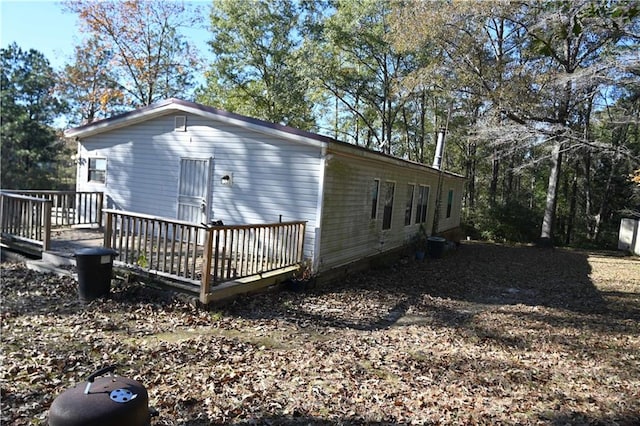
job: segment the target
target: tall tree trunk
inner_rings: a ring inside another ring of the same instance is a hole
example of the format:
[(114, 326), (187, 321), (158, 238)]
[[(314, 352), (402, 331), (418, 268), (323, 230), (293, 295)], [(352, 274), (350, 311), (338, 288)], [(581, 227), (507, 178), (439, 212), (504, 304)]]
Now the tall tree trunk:
[[(591, 239), (592, 230), (591, 197), (591, 154), (589, 150), (587, 150), (585, 156), (585, 165), (584, 169), (585, 175), (585, 186), (584, 190), (585, 196), (584, 195), (585, 201), (586, 233), (587, 238)], [(590, 97), (584, 117), (583, 139), (586, 144), (590, 139), (590, 134), (591, 116), (595, 94), (595, 90)], [(578, 161), (576, 163), (576, 174), (578, 174), (580, 170), (580, 165)]]
[(609, 194), (611, 190), (612, 183), (616, 168), (616, 162), (613, 162), (610, 169), (607, 180), (603, 195), (598, 211), (597, 215), (595, 216), (594, 229), (593, 227), (592, 237), (593, 241), (597, 241), (600, 231), (601, 225), (603, 221), (609, 198)]
[(545, 208), (542, 225), (540, 239), (542, 244), (547, 244), (552, 245), (553, 241), (554, 221), (555, 223), (559, 179), (560, 175), (562, 159), (562, 143), (560, 140), (556, 140), (553, 145), (551, 159), (551, 166), (548, 183)]
[(585, 215), (587, 220), (587, 238), (591, 240), (593, 239), (593, 226), (592, 203), (591, 173), (591, 154), (588, 150), (585, 155), (584, 163), (585, 183), (584, 193), (585, 203), (584, 207), (585, 211)]
[(492, 161), (492, 172), (490, 185), (489, 192), (489, 202), (491, 208), (495, 207), (496, 203), (496, 198), (499, 176), (499, 163), (497, 149), (494, 148), (494, 151)]
[(406, 152), (409, 160), (415, 159), (416, 161), (420, 161), (419, 156), (417, 144), (412, 146), (411, 137), (409, 127), (409, 119), (407, 113), (407, 108), (403, 105), (401, 108), (403, 123), (404, 136), (406, 144)]
[(339, 130), (339, 99), (336, 95), (335, 100), (335, 113), (334, 134), (334, 139), (338, 140), (340, 139)]
[(529, 210), (533, 210), (535, 206), (535, 196), (536, 176), (535, 170), (534, 168), (534, 173), (532, 173), (530, 183), (530, 189), (529, 206)]
[(505, 170), (506, 178), (506, 190), (504, 194), (504, 198), (507, 203), (512, 201), (516, 198), (516, 194), (514, 189), (514, 175), (513, 170), (515, 166), (514, 157), (513, 155), (510, 155), (507, 169)]
[(476, 142), (470, 142), (468, 146), (467, 162), (466, 167), (466, 176), (468, 184), (467, 187), (467, 206), (470, 211), (472, 211), (475, 209), (476, 187), (475, 188), (476, 172)]
[(565, 239), (565, 245), (569, 245), (572, 241), (574, 224), (575, 222), (577, 202), (578, 179), (578, 175), (580, 168), (579, 164), (580, 163), (576, 162), (575, 167), (575, 172), (572, 181), (571, 192), (569, 198), (570, 202), (569, 209)]
[(425, 163), (426, 161), (425, 155), (425, 151), (426, 127), (426, 112), (427, 108), (426, 93), (423, 89), (421, 93), (420, 114), (420, 124), (419, 149), (420, 149), (419, 153), (420, 155), (418, 161)]

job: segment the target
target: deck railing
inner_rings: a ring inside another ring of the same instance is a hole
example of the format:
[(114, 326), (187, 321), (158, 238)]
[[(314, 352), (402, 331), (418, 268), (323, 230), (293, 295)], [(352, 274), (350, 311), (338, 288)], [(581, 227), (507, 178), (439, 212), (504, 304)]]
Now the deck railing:
[(161, 275), (174, 277), (199, 284), (205, 242), (206, 230), (204, 226), (177, 220), (118, 210), (105, 209), (106, 220), (104, 238), (104, 246), (118, 251), (119, 255), (118, 260), (128, 266), (142, 269)]
[(211, 227), (173, 219), (117, 210), (105, 209), (106, 219), (104, 239), (104, 246), (116, 250), (119, 254), (118, 261), (130, 267), (200, 286), (201, 299), (206, 303), (207, 296), (212, 286), (222, 282), (260, 274), (301, 263), (303, 258), (303, 246), (305, 222), (290, 222), (270, 224), (219, 226)]
[(22, 242), (42, 247), (42, 250), (48, 250), (50, 246), (51, 236), (51, 217), (52, 201), (46, 199), (2, 191), (0, 194), (0, 230), (3, 240)]
[(211, 286), (221, 282), (265, 273), (301, 263), (303, 259), (303, 246), (306, 222), (301, 221), (267, 224), (219, 226), (208, 227), (208, 237), (206, 243), (201, 292), (201, 299), (205, 299)]
[(77, 225), (89, 225), (93, 224), (102, 225), (103, 192), (99, 192), (79, 191), (81, 192), (71, 191), (35, 190), (4, 190), (5, 193), (17, 194), (51, 201), (51, 225), (54, 227)]

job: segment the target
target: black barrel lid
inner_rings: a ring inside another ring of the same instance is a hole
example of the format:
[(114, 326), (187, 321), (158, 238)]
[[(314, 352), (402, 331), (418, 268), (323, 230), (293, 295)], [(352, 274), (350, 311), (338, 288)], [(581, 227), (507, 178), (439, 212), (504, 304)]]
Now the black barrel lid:
[(87, 393), (87, 383), (79, 383), (74, 387), (65, 391), (54, 400), (49, 410), (48, 417), (49, 426), (150, 426), (150, 413), (148, 405), (148, 392), (142, 384), (132, 379), (112, 375), (95, 378), (96, 374), (113, 371), (114, 367), (109, 367), (93, 374), (88, 379), (90, 386)]
[(435, 242), (445, 242), (446, 240), (445, 238), (436, 236), (431, 236), (427, 238), (428, 241)]
[(75, 251), (75, 256), (107, 256), (105, 255), (117, 256), (118, 252), (112, 249), (104, 247), (95, 247), (90, 248), (85, 248)]

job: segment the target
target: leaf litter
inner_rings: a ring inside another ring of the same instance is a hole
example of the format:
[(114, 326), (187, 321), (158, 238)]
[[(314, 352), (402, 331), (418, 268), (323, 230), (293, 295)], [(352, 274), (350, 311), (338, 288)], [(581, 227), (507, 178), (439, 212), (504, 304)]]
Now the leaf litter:
[(19, 264), (2, 264), (1, 423), (21, 425), (46, 424), (47, 411), (55, 397), (104, 365), (118, 364), (118, 374), (138, 380), (149, 390), (150, 404), (160, 412), (153, 425), (259, 424), (310, 425), (337, 424), (640, 424), (640, 260), (613, 254), (466, 242), (443, 258), (419, 263), (405, 259), (387, 268), (361, 273), (302, 292), (273, 292), (239, 298), (224, 307), (199, 309), (173, 293), (136, 283), (114, 280), (111, 297), (82, 305), (77, 299), (77, 284), (71, 279), (31, 272)]

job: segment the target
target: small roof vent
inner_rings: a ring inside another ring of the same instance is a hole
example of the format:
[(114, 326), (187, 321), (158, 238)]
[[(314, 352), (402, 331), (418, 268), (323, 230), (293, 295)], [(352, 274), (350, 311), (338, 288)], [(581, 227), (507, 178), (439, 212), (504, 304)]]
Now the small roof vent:
[(185, 132), (186, 132), (186, 116), (175, 116), (175, 120), (174, 131)]

